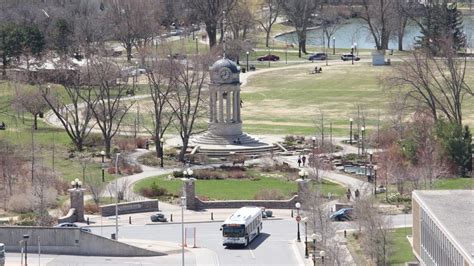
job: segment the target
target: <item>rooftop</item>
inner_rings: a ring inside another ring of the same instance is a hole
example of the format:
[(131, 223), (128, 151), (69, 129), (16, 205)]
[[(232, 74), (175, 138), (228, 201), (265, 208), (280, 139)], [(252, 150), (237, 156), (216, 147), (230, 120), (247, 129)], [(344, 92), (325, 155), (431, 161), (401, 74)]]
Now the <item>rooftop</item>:
[(436, 220), (440, 223), (447, 233), (460, 247), (467, 256), (474, 262), (474, 232), (473, 228), (474, 220), (474, 190), (429, 190), (419, 191), (413, 191), (414, 195), (424, 207), (425, 210)]

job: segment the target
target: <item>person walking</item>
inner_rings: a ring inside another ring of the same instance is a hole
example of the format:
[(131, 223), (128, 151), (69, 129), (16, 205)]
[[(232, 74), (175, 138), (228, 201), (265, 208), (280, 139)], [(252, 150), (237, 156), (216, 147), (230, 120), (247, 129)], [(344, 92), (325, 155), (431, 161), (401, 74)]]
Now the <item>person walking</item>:
[(357, 200), (358, 199), (360, 195), (360, 192), (357, 188), (355, 191), (355, 199)]
[(349, 200), (350, 202), (351, 196), (351, 192), (350, 188), (348, 188), (346, 194), (348, 202)]
[(300, 156), (299, 156), (297, 161), (298, 165), (298, 167), (301, 167), (301, 163), (302, 161)]
[(306, 156), (303, 155), (302, 158), (302, 164), (304, 168), (305, 166), (306, 160)]

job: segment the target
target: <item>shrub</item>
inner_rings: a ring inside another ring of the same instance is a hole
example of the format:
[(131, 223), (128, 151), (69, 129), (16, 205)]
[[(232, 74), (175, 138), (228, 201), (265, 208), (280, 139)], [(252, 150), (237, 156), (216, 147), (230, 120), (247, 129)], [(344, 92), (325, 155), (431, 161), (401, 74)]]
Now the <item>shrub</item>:
[(249, 178), (244, 171), (240, 171), (236, 170), (238, 171), (232, 171), (227, 174), (227, 178), (236, 179), (240, 179)]
[(99, 213), (99, 207), (94, 203), (86, 203), (84, 206), (84, 212), (87, 214), (94, 214)]
[(98, 147), (103, 146), (103, 144), (104, 142), (101, 134), (96, 134), (90, 133), (86, 138), (84, 142), (84, 146), (89, 147)]
[(173, 171), (173, 176), (176, 178), (180, 178), (184, 177), (183, 172), (178, 170), (174, 170), (176, 171)]
[(147, 139), (143, 137), (138, 137), (135, 140), (136, 149), (137, 148), (143, 149), (147, 147), (146, 146)]
[(159, 166), (160, 164), (160, 158), (156, 157), (154, 152), (150, 152), (148, 153), (147, 153), (138, 157), (137, 161), (141, 164), (149, 166)]
[(36, 225), (36, 221), (38, 218), (38, 216), (34, 213), (23, 213), (25, 214), (20, 214), (15, 222), (15, 225), (26, 226), (32, 226)]
[(21, 213), (25, 213), (33, 210), (33, 206), (31, 196), (28, 196), (28, 194), (14, 194), (9, 198), (8, 203), (8, 210), (15, 212)]
[(118, 137), (115, 141), (116, 144), (121, 151), (133, 151), (135, 148), (136, 147), (134, 139), (130, 138)]
[(390, 193), (388, 196), (388, 202), (390, 203), (399, 202), (401, 198), (401, 197), (400, 193), (396, 192), (397, 193)]
[(159, 187), (154, 181), (149, 188), (145, 187), (141, 188), (140, 190), (140, 194), (146, 197), (150, 198), (168, 195), (168, 191), (164, 188), (163, 187)]
[(62, 195), (66, 195), (70, 186), (69, 182), (66, 181), (61, 179), (55, 178), (54, 181), (54, 187), (58, 194)]
[(258, 200), (281, 200), (285, 199), (285, 196), (280, 190), (276, 189), (262, 189), (255, 195), (255, 199)]

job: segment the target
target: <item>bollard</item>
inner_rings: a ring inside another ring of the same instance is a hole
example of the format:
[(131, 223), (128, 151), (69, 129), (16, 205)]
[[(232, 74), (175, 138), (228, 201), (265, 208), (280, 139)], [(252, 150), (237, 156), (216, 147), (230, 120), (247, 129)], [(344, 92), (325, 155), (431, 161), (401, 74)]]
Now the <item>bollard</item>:
[(345, 229), (344, 232), (344, 238), (347, 238), (347, 233)]
[(132, 224), (132, 219), (130, 215), (129, 218), (129, 224)]
[(211, 212), (211, 220), (214, 220), (213, 216), (213, 212)]
[(111, 239), (115, 240), (116, 238), (116, 234), (114, 233), (111, 234)]
[(88, 216), (86, 221), (87, 225), (90, 225), (89, 217)]
[(173, 216), (174, 215), (170, 214), (170, 222), (173, 222)]
[(292, 208), (291, 210), (291, 217), (293, 218), (294, 217), (293, 210)]

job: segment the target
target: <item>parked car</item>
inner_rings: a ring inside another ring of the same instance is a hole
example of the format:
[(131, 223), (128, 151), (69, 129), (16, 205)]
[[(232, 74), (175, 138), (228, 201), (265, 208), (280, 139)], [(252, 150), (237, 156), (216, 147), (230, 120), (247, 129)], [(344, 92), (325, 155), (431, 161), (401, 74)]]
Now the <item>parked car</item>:
[(257, 60), (260, 61), (278, 61), (280, 58), (278, 56), (270, 54), (267, 55), (258, 57)]
[(343, 208), (331, 214), (330, 219), (333, 221), (349, 221), (354, 219), (352, 217), (353, 213), (353, 208)]
[(167, 222), (167, 219), (164, 214), (160, 213), (152, 214), (150, 218), (152, 222)]
[(273, 213), (271, 210), (267, 210), (263, 207), (261, 208), (262, 210), (262, 217), (265, 218), (272, 217)]
[(349, 61), (353, 59), (355, 61), (359, 61), (360, 59), (360, 58), (350, 53), (346, 53), (348, 54), (343, 54), (341, 57), (342, 60), (345, 61)]
[(312, 61), (317, 60), (326, 60), (327, 56), (325, 53), (317, 53), (310, 55), (308, 58), (308, 60)]
[(68, 228), (79, 228), (81, 232), (86, 232), (90, 233), (91, 231), (91, 229), (86, 227), (82, 227), (77, 225), (73, 223), (65, 222), (67, 223), (61, 223), (53, 227)]

